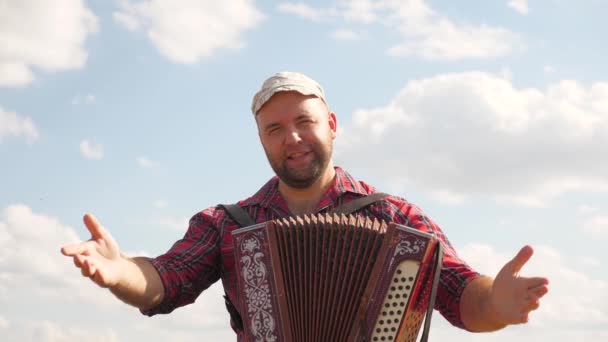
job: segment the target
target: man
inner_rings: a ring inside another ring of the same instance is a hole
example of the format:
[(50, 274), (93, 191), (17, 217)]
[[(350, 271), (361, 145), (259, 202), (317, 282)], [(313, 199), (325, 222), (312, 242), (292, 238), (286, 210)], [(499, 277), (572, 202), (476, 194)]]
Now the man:
[[(315, 81), (300, 73), (282, 72), (267, 79), (253, 99), (252, 110), (257, 124), (259, 137), (270, 164), (276, 175), (251, 197), (237, 203), (258, 223), (295, 214), (326, 212), (358, 198), (374, 193), (376, 189), (356, 179), (332, 163), (332, 148), (337, 130), (337, 117), (329, 109), (321, 86)], [(138, 308), (145, 314), (169, 313), (176, 308), (193, 302), (203, 290), (221, 278), (229, 300), (235, 302), (235, 264), (231, 232), (239, 226), (220, 205), (205, 209), (192, 217), (187, 233), (165, 254), (153, 259), (140, 257), (132, 258), (121, 255), (118, 246), (111, 236), (91, 214), (84, 215), (84, 223), (92, 235), (89, 241), (63, 247), (62, 253), (73, 258), (75, 264), (83, 274), (100, 286), (108, 288), (121, 300)], [(530, 312), (538, 308), (540, 298), (548, 292), (548, 280), (540, 277), (529, 278), (519, 277), (518, 272), (533, 254), (532, 247), (526, 246), (492, 278), (479, 275), (460, 259), (438, 226), (422, 213), (417, 207), (398, 197), (389, 196), (361, 210), (363, 215), (405, 225), (436, 234), (442, 242), (445, 251), (436, 307), (454, 326), (477, 332), (499, 330), (507, 325), (527, 322)], [(240, 337), (241, 332), (232, 321), (232, 325)]]

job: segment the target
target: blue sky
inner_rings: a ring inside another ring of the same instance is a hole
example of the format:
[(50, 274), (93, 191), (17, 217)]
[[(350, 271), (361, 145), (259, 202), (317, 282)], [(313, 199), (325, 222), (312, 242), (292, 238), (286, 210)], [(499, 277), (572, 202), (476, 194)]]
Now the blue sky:
[(234, 202), (255, 192), (272, 174), (258, 140), (249, 102), (264, 78), (283, 69), (303, 72), (322, 83), (339, 125), (334, 162), (383, 191), (398, 194), (415, 203), (440, 224), (461, 255), (479, 271), (492, 275), (524, 244), (532, 244), (537, 252), (522, 273), (550, 277), (550, 291), (528, 325), (511, 327), (497, 333), (473, 335), (451, 327), (437, 314), (430, 340), (477, 341), (608, 340), (608, 274), (606, 270), (608, 233), (608, 67), (604, 61), (608, 51), (602, 39), (608, 27), (604, 19), (608, 4), (603, 1), (497, 1), (349, 0), (299, 2), (126, 0), (106, 1), (57, 0), (52, 2), (0, 0), (0, 284), (0, 335), (11, 341), (181, 341), (233, 339), (217, 285), (210, 289), (193, 304), (165, 317), (146, 318), (81, 277), (70, 261), (59, 254), (59, 246), (88, 237), (80, 218), (90, 211), (110, 230), (127, 255), (159, 255), (184, 234), (189, 217), (212, 204)]

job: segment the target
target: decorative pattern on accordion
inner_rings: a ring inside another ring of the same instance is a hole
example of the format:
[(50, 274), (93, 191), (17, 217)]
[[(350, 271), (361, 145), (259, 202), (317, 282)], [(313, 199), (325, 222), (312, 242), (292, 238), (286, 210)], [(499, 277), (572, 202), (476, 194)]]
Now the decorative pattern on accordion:
[(246, 317), (249, 322), (250, 330), (256, 341), (266, 341), (271, 342), (278, 341), (277, 331), (277, 325), (275, 319), (275, 314), (271, 300), (272, 296), (270, 280), (270, 269), (267, 263), (268, 259), (267, 255), (264, 251), (263, 246), (267, 241), (267, 237), (264, 231), (253, 231), (236, 238), (235, 243), (240, 254), (239, 263), (243, 282), (242, 285), (242, 291), (247, 309)]
[(237, 275), (237, 291), (239, 309), (244, 323), (246, 341), (303, 341), (415, 341), (428, 303), (429, 291), (423, 287), (430, 287), (429, 259), (436, 241), (433, 236), (407, 227), (354, 216), (314, 215), (286, 218), (235, 230), (233, 234), (235, 246), (235, 258), (240, 270)]

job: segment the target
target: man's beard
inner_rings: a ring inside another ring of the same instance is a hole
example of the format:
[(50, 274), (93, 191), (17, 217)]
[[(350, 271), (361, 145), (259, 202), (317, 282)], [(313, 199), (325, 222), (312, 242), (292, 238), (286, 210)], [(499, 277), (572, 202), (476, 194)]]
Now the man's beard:
[(326, 148), (318, 145), (312, 147), (313, 160), (305, 167), (296, 169), (291, 168), (287, 165), (288, 159), (284, 158), (280, 160), (275, 160), (266, 152), (267, 157), (272, 168), (275, 173), (284, 183), (293, 188), (301, 189), (309, 187), (313, 184), (320, 178), (327, 167), (331, 157), (332, 149), (331, 145)]

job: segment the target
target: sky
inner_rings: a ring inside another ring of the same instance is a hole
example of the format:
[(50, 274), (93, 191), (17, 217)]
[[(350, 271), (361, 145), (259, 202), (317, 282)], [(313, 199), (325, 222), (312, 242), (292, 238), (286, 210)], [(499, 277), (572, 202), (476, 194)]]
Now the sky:
[(608, 341), (608, 157), (608, 85), (606, 1), (523, 0), (463, 1), (390, 0), (345, 0), (298, 2), (238, 0), (213, 1), (177, 0), (54, 0), (0, 0), (0, 340), (6, 341), (234, 341), (217, 283), (192, 304), (169, 314), (148, 318), (81, 276), (70, 259), (60, 255), (60, 246), (89, 238), (81, 216), (93, 212), (116, 239), (125, 255), (159, 256), (186, 232), (188, 219), (204, 208), (249, 197), (273, 175), (259, 142), (250, 106), (251, 98), (266, 77), (283, 70), (300, 71), (321, 82), (338, 121), (334, 163), (379, 189), (409, 199), (440, 225), (461, 256), (479, 272), (492, 276), (527, 243), (536, 252), (521, 274), (549, 277), (550, 291), (527, 325), (512, 326), (496, 333), (472, 334), (453, 327), (437, 314), (433, 318), (430, 341)]

